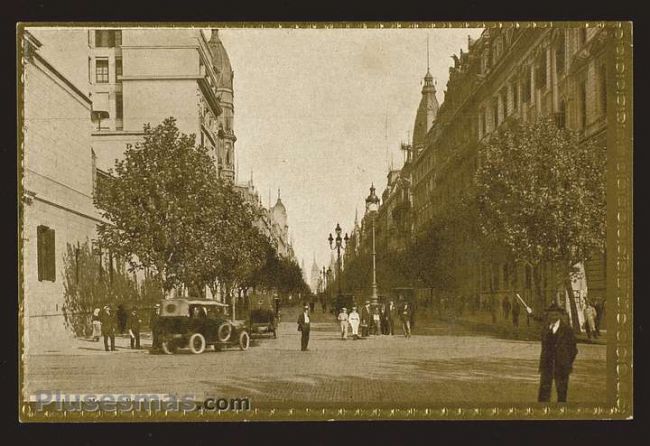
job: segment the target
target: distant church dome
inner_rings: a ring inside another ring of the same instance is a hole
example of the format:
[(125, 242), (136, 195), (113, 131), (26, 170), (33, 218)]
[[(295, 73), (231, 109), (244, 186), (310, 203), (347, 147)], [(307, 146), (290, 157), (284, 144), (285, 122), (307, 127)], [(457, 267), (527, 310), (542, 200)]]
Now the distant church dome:
[(219, 85), (219, 87), (231, 89), (233, 88), (233, 73), (230, 61), (227, 53), (219, 37), (218, 29), (212, 29), (210, 39), (208, 43), (212, 54), (212, 62), (217, 74)]
[(282, 227), (285, 227), (287, 224), (287, 212), (285, 207), (281, 200), (280, 196), (280, 192), (278, 189), (278, 197), (275, 205), (271, 209), (272, 216), (273, 220), (277, 223)]
[(422, 97), (417, 112), (414, 126), (412, 143), (414, 148), (419, 149), (424, 145), (426, 135), (432, 126), (437, 114), (439, 108), (439, 104), (436, 97), (436, 92), (431, 73), (428, 69), (424, 79), (424, 85), (422, 91)]

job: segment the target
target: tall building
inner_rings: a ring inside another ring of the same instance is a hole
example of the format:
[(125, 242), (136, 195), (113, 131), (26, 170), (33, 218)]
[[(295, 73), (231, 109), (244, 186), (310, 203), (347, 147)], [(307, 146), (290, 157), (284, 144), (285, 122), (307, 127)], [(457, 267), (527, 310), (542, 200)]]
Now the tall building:
[(197, 135), (197, 142), (210, 148), (221, 177), (234, 180), (235, 164), (233, 117), (233, 73), (228, 56), (216, 30), (212, 30), (209, 40), (203, 31), (195, 29), (135, 29), (102, 29), (88, 30), (88, 75), (92, 100), (93, 146), (97, 168), (103, 171), (113, 167), (115, 159), (121, 158), (127, 144), (135, 144), (142, 138), (144, 124), (157, 125), (170, 116), (175, 116), (180, 132)]
[[(468, 39), (468, 50), (454, 56), (443, 103), (438, 106), (433, 80), (429, 72), (425, 76), (421, 100), (417, 110), (411, 144), (401, 144), (406, 156), (403, 167), (389, 170), (388, 182), (376, 220), (376, 230), (378, 259), (409, 247), (416, 237), (423, 233), (458, 203), (461, 193), (472, 185), (478, 162), (477, 158), (479, 143), (499, 128), (512, 120), (532, 121), (541, 116), (551, 116), (559, 127), (566, 127), (580, 132), (584, 140), (593, 139), (604, 145), (608, 139), (607, 110), (610, 105), (606, 90), (613, 68), (607, 61), (613, 47), (610, 29), (598, 27), (575, 27), (531, 28), (505, 27), (486, 29), (477, 40)], [(464, 240), (453, 255), (456, 283), (450, 297), (480, 302), (491, 296), (501, 297), (517, 291), (529, 302), (533, 295), (533, 276), (542, 277), (541, 292), (547, 302), (564, 292), (554, 264), (542, 264), (536, 268), (515, 264), (502, 252), (480, 252), (473, 240)], [(605, 255), (595, 254), (583, 264), (586, 280), (574, 281), (574, 289), (579, 296), (605, 297)], [(361, 223), (362, 242), (358, 251), (370, 252), (370, 227), (365, 217)], [(381, 291), (382, 278), (378, 277)]]
[(242, 196), (254, 209), (257, 215), (255, 225), (276, 247), (280, 255), (291, 260), (295, 260), (295, 256), (293, 248), (293, 243), (289, 236), (286, 209), (279, 196), (275, 206), (273, 206), (268, 209), (263, 206), (260, 196), (254, 185), (252, 178), (246, 183), (240, 183), (235, 185), (235, 189), (239, 191)]
[(27, 353), (55, 350), (68, 341), (70, 334), (65, 330), (64, 311), (65, 277), (63, 273), (64, 260), (68, 250), (74, 251), (79, 245), (94, 238), (97, 224), (101, 221), (93, 203), (93, 185), (90, 124), (91, 101), (79, 86), (75, 85), (56, 68), (54, 61), (47, 60), (40, 54), (44, 44), (26, 30), (22, 38), (21, 64), (23, 69), (21, 89), (23, 102), (22, 153), (22, 177), (21, 192), (22, 208), (20, 237), (22, 258), (21, 271), (23, 298), (22, 304), (23, 322), (23, 345)]
[[(289, 235), (289, 229), (287, 212), (286, 208), (281, 199), (279, 188), (276, 203), (269, 210), (272, 228), (272, 238), (277, 244), (278, 253), (285, 258), (293, 258), (293, 250)], [(305, 282), (308, 283), (308, 281), (305, 277)]]
[(314, 257), (311, 269), (311, 273), (310, 280), (309, 284), (313, 293), (317, 293), (320, 291), (322, 278), (321, 275), (321, 270), (316, 261), (315, 257)]
[[(415, 231), (420, 232), (458, 200), (461, 192), (472, 184), (477, 164), (478, 143), (512, 119), (532, 121), (541, 116), (553, 117), (559, 127), (566, 127), (581, 132), (584, 139), (595, 139), (605, 146), (607, 139), (607, 77), (612, 67), (607, 67), (607, 53), (612, 41), (607, 28), (561, 27), (542, 29), (508, 27), (501, 29), (489, 28), (475, 41), (469, 40), (467, 52), (454, 57), (444, 100), (434, 124), (427, 134), (424, 150), (413, 163), (413, 175)], [(490, 295), (500, 296), (518, 290), (525, 299), (532, 299), (532, 278), (534, 274), (542, 275), (542, 294), (547, 302), (563, 289), (553, 264), (541, 264), (535, 272), (532, 267), (515, 264), (500, 252), (481, 253), (469, 240), (457, 254), (458, 274), (461, 278), (457, 293), (466, 297), (483, 299)], [(604, 256), (595, 255), (586, 261), (586, 286), (577, 284), (577, 293), (604, 297)]]

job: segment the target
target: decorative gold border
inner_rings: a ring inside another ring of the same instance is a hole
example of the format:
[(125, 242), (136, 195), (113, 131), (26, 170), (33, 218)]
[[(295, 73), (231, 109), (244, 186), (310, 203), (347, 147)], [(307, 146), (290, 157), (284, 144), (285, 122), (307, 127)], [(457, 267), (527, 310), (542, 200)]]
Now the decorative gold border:
[[(19, 389), (18, 402), (20, 422), (90, 422), (215, 421), (383, 420), (518, 420), (631, 419), (633, 414), (633, 268), (633, 200), (632, 192), (633, 150), (632, 22), (499, 22), (450, 22), (173, 22), (167, 23), (145, 22), (24, 22), (17, 25), (17, 59), (18, 91), (17, 102), (19, 143), (18, 147), (19, 265)], [(22, 399), (24, 365), (22, 360), (23, 298), (22, 275), (22, 211), (23, 101), (22, 34), (25, 28), (34, 26), (69, 27), (103, 26), (136, 27), (188, 27), (314, 29), (352, 29), (475, 28), (528, 27), (537, 28), (560, 27), (607, 27), (613, 29), (615, 40), (614, 48), (608, 54), (610, 65), (615, 67), (615, 76), (609, 78), (608, 113), (607, 253), (607, 299), (609, 303), (608, 326), (617, 328), (608, 331), (607, 357), (607, 395), (610, 405), (566, 404), (516, 404), (419, 408), (333, 408), (329, 407), (260, 409), (254, 408), (245, 412), (129, 412), (125, 413), (97, 412), (48, 412), (36, 413), (32, 404)]]

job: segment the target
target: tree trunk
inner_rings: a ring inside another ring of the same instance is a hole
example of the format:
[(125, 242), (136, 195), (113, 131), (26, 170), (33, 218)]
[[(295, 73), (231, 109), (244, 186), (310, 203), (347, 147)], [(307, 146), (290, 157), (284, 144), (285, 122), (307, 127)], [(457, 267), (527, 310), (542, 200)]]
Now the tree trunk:
[(541, 271), (540, 264), (537, 264), (531, 267), (532, 271), (533, 289), (535, 294), (534, 298), (536, 303), (537, 308), (541, 311), (545, 310), (546, 304), (545, 299), (542, 288), (542, 276)]

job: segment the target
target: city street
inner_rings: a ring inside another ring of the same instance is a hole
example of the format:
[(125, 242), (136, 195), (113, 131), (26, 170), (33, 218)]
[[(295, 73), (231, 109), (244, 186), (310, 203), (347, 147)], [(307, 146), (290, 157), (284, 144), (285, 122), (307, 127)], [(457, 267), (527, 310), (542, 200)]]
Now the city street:
[[(253, 407), (280, 407), (285, 403), (297, 408), (302, 404), (390, 407), (402, 405), (410, 407), (448, 403), (452, 404), (529, 403), (535, 402), (539, 376), (537, 370), (540, 347), (539, 342), (500, 339), (441, 322), (419, 325), (410, 339), (399, 336), (382, 336), (361, 340), (341, 340), (332, 317), (316, 312), (308, 352), (300, 352), (300, 338), (292, 314), (287, 314), (280, 326), (279, 339), (258, 339), (247, 352), (236, 349), (194, 355), (183, 352), (174, 356), (150, 355), (146, 349), (135, 351), (126, 348), (127, 338), (118, 338), (118, 352), (106, 353), (102, 344), (79, 340), (57, 352), (32, 355), (26, 358), (24, 383), (26, 396), (45, 389), (65, 393), (136, 393), (191, 394), (197, 397), (249, 398)], [(597, 402), (605, 396), (606, 365), (606, 346), (580, 344), (569, 388), (569, 402)]]

